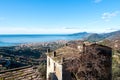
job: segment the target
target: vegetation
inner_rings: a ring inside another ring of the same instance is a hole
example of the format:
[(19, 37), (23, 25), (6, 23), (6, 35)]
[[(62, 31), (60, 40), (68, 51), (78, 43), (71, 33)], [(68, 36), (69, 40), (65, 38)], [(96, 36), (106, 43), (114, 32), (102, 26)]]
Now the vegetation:
[(46, 68), (47, 70), (46, 65), (47, 64), (43, 63), (38, 66), (38, 70), (39, 74), (42, 79), (42, 80), (46, 80)]
[(99, 43), (110, 47), (113, 49), (112, 54), (112, 79), (115, 80), (120, 80), (120, 37), (115, 38), (110, 40), (104, 40)]
[(117, 52), (113, 54), (112, 65), (112, 74), (113, 80), (120, 80), (120, 53), (117, 53)]
[[(45, 62), (46, 60), (46, 56), (45, 54), (48, 48), (52, 49), (51, 50), (51, 51), (56, 49), (62, 46), (67, 42), (65, 41), (58, 41), (54, 42), (40, 43), (35, 44), (37, 43), (33, 44), (32, 43), (28, 44), (23, 44), (16, 46), (4, 47), (0, 47), (0, 66), (3, 66), (1, 67), (0, 67), (0, 71), (8, 69), (11, 69), (20, 67), (24, 66), (31, 65), (35, 66), (40, 64), (41, 63)], [(9, 66), (8, 63), (8, 62), (10, 62)]]
[[(56, 49), (62, 46), (67, 42), (65, 41), (58, 41), (54, 42), (41, 43), (33, 44), (22, 44), (18, 46), (4, 47), (0, 47), (0, 72), (4, 72), (5, 73), (0, 73), (1, 74), (3, 75), (0, 75), (0, 80), (7, 80), (3, 78), (6, 78), (10, 77), (9, 80), (17, 80), (15, 79), (24, 80), (22, 79), (31, 80), (46, 80), (46, 56), (45, 54), (48, 48), (52, 49), (51, 50), (51, 51)], [(27, 69), (20, 69), (20, 71), (18, 70), (12, 71), (14, 72), (9, 71), (10, 69), (21, 68), (22, 66), (26, 66), (28, 65), (33, 65), (30, 68), (30, 70), (26, 68)], [(8, 73), (3, 70), (8, 70), (9, 75)], [(33, 69), (34, 67), (38, 67), (34, 69)], [(8, 62), (10, 62), (9, 66), (8, 63)], [(6, 65), (7, 63), (7, 67)], [(22, 74), (21, 72), (22, 70)]]
[(105, 48), (95, 45), (88, 47), (87, 48), (87, 49), (85, 53), (80, 53), (82, 54), (77, 56), (74, 58), (70, 58), (72, 59), (67, 62), (67, 60), (65, 65), (66, 66), (66, 70), (69, 70), (72, 74), (73, 80), (110, 80), (111, 78), (111, 56), (110, 51), (111, 53), (111, 49), (109, 49), (105, 47)]

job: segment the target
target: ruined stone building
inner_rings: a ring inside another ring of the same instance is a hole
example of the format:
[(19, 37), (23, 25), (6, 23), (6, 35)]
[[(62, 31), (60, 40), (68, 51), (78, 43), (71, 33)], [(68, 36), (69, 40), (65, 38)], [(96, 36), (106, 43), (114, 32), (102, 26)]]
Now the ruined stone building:
[(79, 43), (75, 45), (72, 43), (73, 44), (69, 44), (52, 52), (49, 51), (51, 50), (48, 50), (47, 55), (47, 80), (78, 80), (76, 79), (85, 80), (111, 80), (111, 67), (112, 53), (111, 48), (110, 48), (106, 46), (95, 44), (87, 44), (87, 45), (83, 43)]

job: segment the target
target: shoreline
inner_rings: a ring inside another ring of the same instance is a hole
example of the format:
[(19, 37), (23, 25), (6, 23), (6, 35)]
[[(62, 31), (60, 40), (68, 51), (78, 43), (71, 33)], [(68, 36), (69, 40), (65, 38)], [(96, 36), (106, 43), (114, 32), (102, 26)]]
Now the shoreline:
[[(8, 46), (6, 42), (5, 44), (3, 43), (3, 46), (0, 44), (0, 47), (17, 47), (17, 46), (38, 46), (39, 45), (45, 46), (46, 45), (51, 43), (54, 43), (55, 42), (55, 43), (66, 43), (72, 40), (55, 40), (55, 41), (44, 41), (44, 42), (42, 42), (40, 41), (40, 42), (28, 42), (28, 43), (8, 43)], [(6, 45), (5, 45), (6, 44)], [(10, 44), (10, 45), (9, 45)]]

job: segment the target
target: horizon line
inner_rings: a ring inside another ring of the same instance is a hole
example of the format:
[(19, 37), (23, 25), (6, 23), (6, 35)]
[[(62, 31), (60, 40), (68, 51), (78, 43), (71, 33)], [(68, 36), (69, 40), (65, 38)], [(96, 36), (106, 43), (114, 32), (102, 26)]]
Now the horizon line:
[[(70, 33), (51, 33), (53, 34), (49, 33), (11, 33), (13, 34), (9, 33), (11, 34), (7, 33), (0, 33), (0, 35), (70, 35), (80, 33), (97, 33), (95, 32), (90, 32), (84, 31), (82, 32)], [(99, 32), (96, 34), (109, 33), (117, 31), (120, 31), (120, 30), (114, 30), (116, 31), (104, 32)]]

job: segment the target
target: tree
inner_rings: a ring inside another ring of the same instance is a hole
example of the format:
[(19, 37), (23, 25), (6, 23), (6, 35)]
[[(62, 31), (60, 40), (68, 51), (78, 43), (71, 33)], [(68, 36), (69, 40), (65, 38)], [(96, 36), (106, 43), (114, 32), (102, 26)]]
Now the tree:
[(72, 79), (75, 80), (100, 80), (98, 79), (105, 80), (110, 80), (110, 77), (109, 79), (111, 72), (110, 73), (111, 67), (111, 57), (107, 56), (106, 57), (103, 53), (102, 55), (99, 49), (98, 51), (96, 47), (91, 47), (93, 46), (89, 47), (88, 47), (85, 53), (82, 53), (73, 57), (69, 60), (65, 62), (65, 66), (66, 70), (69, 70), (72, 74), (74, 78)]

